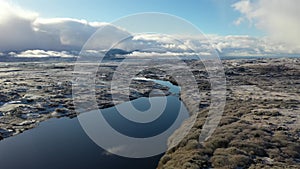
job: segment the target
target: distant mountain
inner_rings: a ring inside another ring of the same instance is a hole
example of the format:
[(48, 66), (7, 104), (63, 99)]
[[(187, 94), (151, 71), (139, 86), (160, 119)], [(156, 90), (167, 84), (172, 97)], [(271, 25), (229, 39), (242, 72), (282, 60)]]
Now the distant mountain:
[(135, 51), (136, 51), (138, 50), (128, 51), (121, 49), (114, 48), (116, 49), (111, 49), (107, 52), (106, 53), (104, 57), (104, 60), (121, 60), (125, 59), (124, 55), (127, 55), (133, 53)]
[[(0, 62), (45, 62), (43, 61), (65, 62), (63, 61), (69, 62), (76, 61), (78, 53), (74, 53), (74, 57), (69, 57), (51, 56), (51, 55), (44, 57), (38, 57), (33, 55), (32, 57), (18, 57), (17, 54), (22, 53), (20, 52), (15, 52), (16, 55), (10, 55), (12, 54), (6, 53), (1, 55), (3, 56), (0, 56)], [(125, 59), (125, 55), (132, 53), (134, 51), (128, 51), (120, 49), (110, 49), (110, 50), (106, 52), (103, 60), (121, 60)], [(91, 56), (91, 60), (94, 59), (99, 60), (99, 58), (94, 56)], [(86, 56), (84, 57), (88, 57), (90, 56)]]
[(21, 57), (5, 56), (0, 56), (0, 62), (72, 62), (76, 61), (76, 58), (74, 57), (51, 57), (53, 56), (47, 57)]

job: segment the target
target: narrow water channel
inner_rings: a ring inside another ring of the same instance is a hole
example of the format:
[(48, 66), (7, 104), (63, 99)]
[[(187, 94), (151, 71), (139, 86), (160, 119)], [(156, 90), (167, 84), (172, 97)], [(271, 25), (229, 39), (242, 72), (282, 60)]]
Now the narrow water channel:
[[(86, 134), (83, 130), (77, 118), (70, 119), (66, 117), (57, 119), (50, 119), (42, 123), (37, 127), (16, 136), (5, 139), (0, 142), (0, 168), (3, 169), (117, 169), (121, 168), (126, 169), (155, 169), (162, 154), (152, 157), (139, 159), (127, 158), (114, 155), (108, 153), (93, 142)], [(174, 121), (178, 115), (180, 106), (183, 106), (184, 112), (181, 121), (188, 117), (188, 112), (177, 96), (181, 89), (177, 86), (173, 85), (169, 82), (158, 80), (152, 80), (156, 83), (167, 86), (172, 95), (167, 96), (167, 104), (163, 114), (154, 122), (142, 125), (137, 123), (132, 123), (127, 120), (123, 120), (121, 116), (116, 112), (116, 107), (113, 107), (101, 110), (107, 120), (110, 121), (111, 126), (120, 132), (133, 137), (148, 137), (156, 135), (167, 129)], [(133, 101), (132, 104), (138, 109), (147, 109), (149, 106), (149, 98), (142, 97)], [(116, 106), (125, 106), (130, 103), (124, 103)], [(161, 99), (158, 97), (155, 99)]]

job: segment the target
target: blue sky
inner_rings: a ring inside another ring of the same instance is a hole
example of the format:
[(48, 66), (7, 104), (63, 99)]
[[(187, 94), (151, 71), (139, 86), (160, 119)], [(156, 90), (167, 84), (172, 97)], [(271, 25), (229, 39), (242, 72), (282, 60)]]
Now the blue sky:
[(260, 36), (264, 35), (264, 32), (255, 28), (248, 23), (237, 25), (233, 24), (236, 19), (240, 17), (241, 14), (233, 9), (232, 4), (236, 3), (239, 0), (190, 0), (186, 1), (172, 0), (130, 0), (126, 1), (122, 0), (92, 0), (88, 1), (84, 0), (79, 0), (75, 1), (71, 0), (53, 0), (49, 1), (33, 0), (12, 0), (13, 3), (30, 10), (38, 12), (41, 17), (49, 18), (58, 17), (65, 17), (81, 19), (85, 19), (89, 21), (93, 21), (110, 22), (124, 16), (136, 13), (145, 12), (160, 12), (172, 14), (183, 18), (191, 22), (206, 34), (231, 35), (241, 35)]

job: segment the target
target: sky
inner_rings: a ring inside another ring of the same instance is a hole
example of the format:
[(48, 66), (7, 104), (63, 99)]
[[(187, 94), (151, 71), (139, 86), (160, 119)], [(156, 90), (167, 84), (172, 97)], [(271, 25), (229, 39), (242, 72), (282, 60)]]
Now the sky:
[(256, 36), (264, 34), (248, 24), (244, 24), (239, 26), (234, 25), (234, 20), (239, 17), (239, 12), (233, 10), (231, 5), (238, 1), (236, 0), (190, 0), (186, 1), (174, 0), (151, 0), (147, 1), (135, 0), (126, 1), (122, 0), (89, 0), (91, 1), (81, 0), (74, 1), (66, 0), (63, 1), (59, 0), (44, 1), (34, 0), (17, 0), (12, 1), (21, 6), (39, 13), (41, 17), (49, 18), (58, 17), (65, 17), (83, 19), (90, 21), (94, 21), (111, 22), (119, 18), (136, 13), (147, 12), (159, 12), (171, 14), (186, 19), (194, 24), (205, 33), (210, 34), (216, 34), (225, 35), (238, 34), (236, 35), (244, 34)]
[[(30, 55), (45, 53), (43, 54), (47, 57), (47, 51), (60, 51), (79, 50), (87, 39), (99, 28), (120, 18), (137, 13), (150, 12), (158, 12), (165, 13), (180, 17), (190, 22), (200, 29), (210, 40), (214, 48), (224, 55), (272, 55), (289, 54), (296, 55), (300, 53), (300, 15), (298, 15), (298, 8), (300, 5), (300, 1), (296, 0), (192, 0), (185, 1), (173, 0), (146, 0), (148, 1), (134, 0), (127, 1), (121, 0), (93, 0), (87, 1), (79, 0), (75, 1), (67, 0), (62, 1), (60, 0), (42, 1), (38, 0), (0, 0), (0, 43), (0, 52), (4, 53), (10, 51), (22, 51)], [(146, 36), (139, 39), (139, 43), (147, 43), (151, 41), (157, 40), (157, 46), (171, 46), (164, 44), (157, 38)], [(120, 29), (112, 26), (107, 30), (107, 34), (122, 35), (127, 34), (126, 30)], [(189, 37), (182, 38), (185, 44), (191, 44), (195, 46), (199, 40)], [(178, 48), (178, 52), (182, 52), (182, 48)]]

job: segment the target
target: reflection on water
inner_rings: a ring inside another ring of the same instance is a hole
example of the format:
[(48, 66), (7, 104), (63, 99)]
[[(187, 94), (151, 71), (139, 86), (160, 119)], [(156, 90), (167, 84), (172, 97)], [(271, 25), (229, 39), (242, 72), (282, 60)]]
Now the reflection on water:
[(67, 118), (62, 118), (58, 119), (51, 119), (42, 123), (41, 125), (34, 129), (27, 131), (22, 134), (0, 141), (0, 161), (1, 169), (86, 169), (116, 169), (121, 168), (136, 169), (141, 168), (154, 169), (156, 166), (160, 156), (142, 159), (131, 159), (108, 154), (102, 149), (93, 143), (86, 134), (85, 134), (76, 118), (71, 119)]

